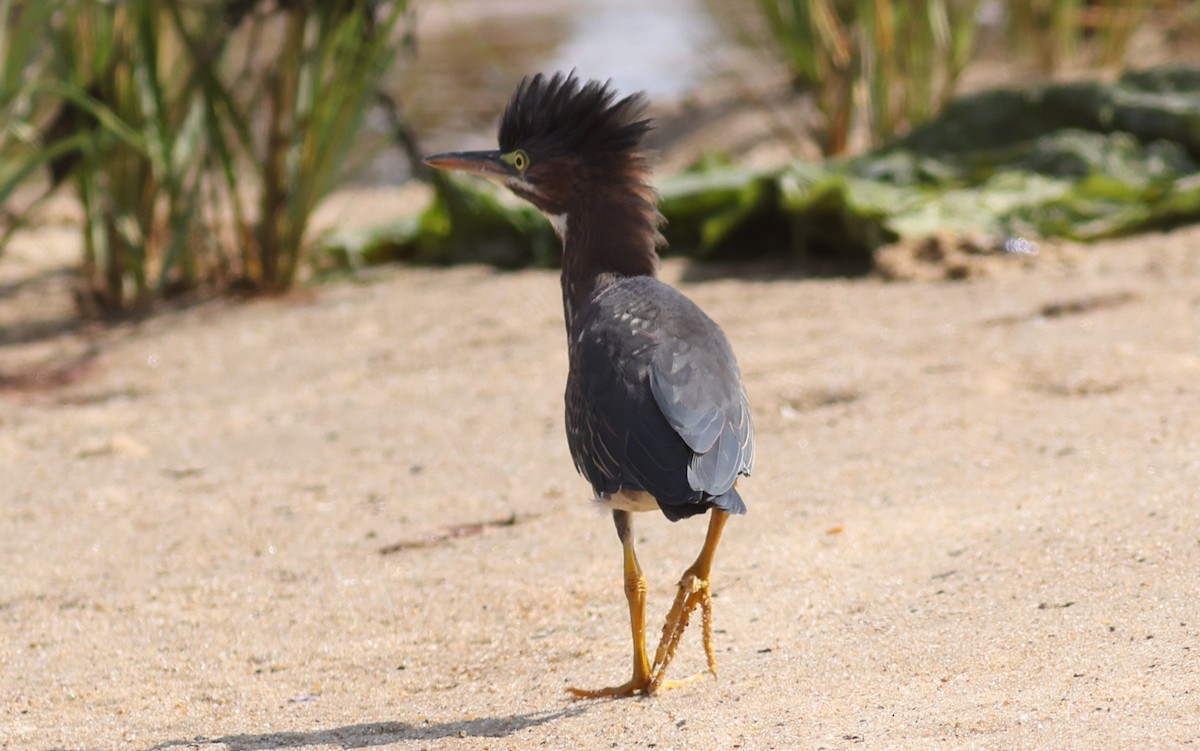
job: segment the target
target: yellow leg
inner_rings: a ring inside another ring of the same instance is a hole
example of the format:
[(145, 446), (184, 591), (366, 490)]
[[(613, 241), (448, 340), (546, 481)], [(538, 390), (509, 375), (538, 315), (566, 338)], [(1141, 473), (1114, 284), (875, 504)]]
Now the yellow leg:
[[(729, 513), (714, 508), (711, 513), (710, 522), (704, 545), (697, 559), (684, 573), (680, 581), (677, 596), (664, 624), (662, 638), (657, 649), (654, 663), (655, 673), (646, 693), (654, 693), (662, 688), (670, 688), (681, 683), (675, 682), (664, 682), (665, 674), (688, 623), (691, 612), (699, 605), (702, 610), (702, 623), (703, 641), (709, 672), (716, 676), (715, 657), (712, 646), (712, 607), (709, 578), (718, 543)], [(698, 676), (682, 681), (687, 682)]]
[(645, 641), (645, 604), (647, 587), (635, 554), (632, 531), (632, 513), (625, 511), (613, 511), (614, 519), (624, 552), (624, 589), (628, 603), (633, 643), (633, 674), (630, 680), (621, 685), (595, 690), (568, 688), (568, 692), (577, 698), (623, 697), (647, 692), (651, 685), (652, 676)]

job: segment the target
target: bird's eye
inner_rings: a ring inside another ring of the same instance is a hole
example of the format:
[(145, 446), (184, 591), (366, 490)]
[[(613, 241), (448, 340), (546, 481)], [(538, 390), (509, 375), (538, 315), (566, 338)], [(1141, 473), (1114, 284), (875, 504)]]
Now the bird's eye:
[(519, 173), (523, 173), (529, 165), (529, 157), (523, 150), (517, 150), (507, 155), (507, 160)]

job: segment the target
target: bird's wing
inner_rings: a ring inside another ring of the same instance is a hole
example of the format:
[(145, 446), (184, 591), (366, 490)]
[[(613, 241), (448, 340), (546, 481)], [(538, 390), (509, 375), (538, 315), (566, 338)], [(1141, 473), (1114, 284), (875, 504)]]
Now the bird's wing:
[(567, 416), (568, 440), (576, 466), (600, 495), (631, 487), (647, 491), (663, 502), (686, 503), (701, 499), (687, 481), (687, 468), (692, 452), (657, 407), (646, 381), (649, 352), (645, 341), (629, 341), (592, 330), (592, 334), (579, 341), (574, 354), (575, 361), (567, 391)]
[(753, 435), (747, 399), (732, 350), (720, 328), (708, 318), (692, 319), (681, 336), (666, 336), (655, 351), (650, 372), (650, 386), (657, 405), (670, 426), (693, 452), (686, 471), (690, 487), (713, 496), (719, 496), (730, 490), (739, 474), (749, 474), (753, 461)]
[[(732, 351), (721, 329), (684, 296), (655, 280), (644, 280), (623, 298), (613, 293), (583, 321), (573, 348), (572, 373), (567, 396), (569, 442), (578, 468), (600, 494), (634, 486), (653, 494), (661, 503), (672, 505), (699, 503), (729, 493), (738, 475), (749, 473), (752, 464), (753, 440), (748, 405)], [(731, 495), (727, 501), (740, 509), (745, 508)]]

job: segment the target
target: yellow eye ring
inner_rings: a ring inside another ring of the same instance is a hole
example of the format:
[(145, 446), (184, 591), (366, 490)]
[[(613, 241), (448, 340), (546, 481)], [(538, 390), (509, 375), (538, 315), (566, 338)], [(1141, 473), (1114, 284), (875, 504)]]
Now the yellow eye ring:
[(527, 154), (522, 150), (517, 150), (508, 154), (504, 155), (503, 159), (514, 167), (519, 173), (523, 173), (528, 168), (530, 160)]

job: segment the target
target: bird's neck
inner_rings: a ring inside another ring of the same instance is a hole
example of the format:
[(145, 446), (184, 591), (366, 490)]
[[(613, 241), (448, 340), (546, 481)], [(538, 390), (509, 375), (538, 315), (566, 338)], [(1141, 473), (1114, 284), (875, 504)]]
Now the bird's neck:
[(569, 334), (577, 312), (604, 289), (624, 278), (656, 275), (660, 263), (656, 248), (665, 243), (657, 228), (661, 219), (650, 196), (638, 193), (607, 201), (593, 197), (588, 205), (580, 206), (563, 214), (549, 217), (563, 243), (562, 290), (567, 329)]

